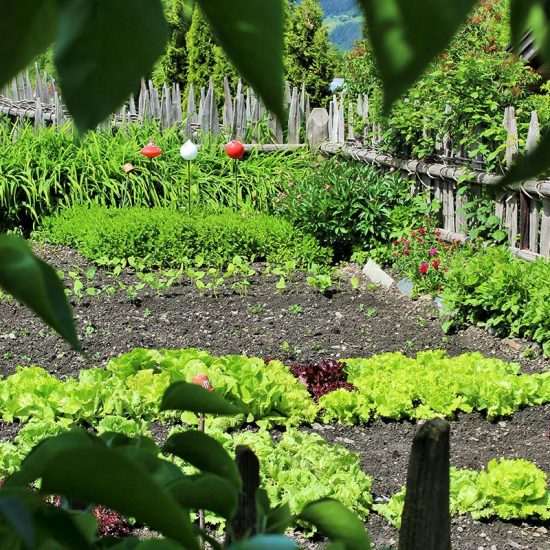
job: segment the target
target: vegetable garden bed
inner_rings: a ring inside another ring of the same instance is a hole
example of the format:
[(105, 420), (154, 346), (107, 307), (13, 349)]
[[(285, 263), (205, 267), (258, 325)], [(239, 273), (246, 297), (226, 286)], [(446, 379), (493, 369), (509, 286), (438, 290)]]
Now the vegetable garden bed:
[[(13, 374), (16, 365), (40, 365), (57, 377), (76, 375), (80, 370), (94, 366), (102, 367), (111, 359), (136, 347), (181, 349), (193, 347), (208, 350), (212, 355), (243, 354), (282, 361), (285, 365), (314, 362), (329, 358), (366, 357), (385, 352), (400, 351), (411, 357), (424, 350), (444, 349), (450, 357), (476, 350), (489, 357), (519, 362), (523, 373), (543, 373), (549, 365), (539, 357), (522, 357), (529, 344), (519, 341), (506, 342), (474, 327), (450, 336), (442, 332), (437, 312), (429, 301), (414, 302), (392, 290), (375, 289), (360, 279), (360, 274), (353, 267), (344, 268), (345, 275), (323, 294), (308, 285), (304, 274), (290, 273), (285, 276), (285, 288), (276, 289), (280, 276), (259, 273), (265, 266), (251, 266), (259, 272), (249, 278), (250, 286), (233, 290), (228, 286), (220, 289), (217, 296), (204, 294), (188, 282), (159, 291), (139, 286), (144, 282), (127, 270), (115, 277), (100, 269), (88, 270), (91, 266), (70, 249), (55, 247), (39, 247), (39, 253), (64, 273), (72, 294), (80, 334), (90, 359), (89, 365), (51, 333), (25, 309), (10, 300), (0, 300), (0, 353), (3, 377)], [(527, 458), (548, 474), (550, 470), (550, 441), (547, 436), (550, 404), (528, 407), (490, 423), (480, 412), (460, 413), (458, 418), (451, 421), (451, 463), (454, 467), (481, 470), (494, 458)], [(399, 490), (405, 481), (408, 457), (416, 422), (379, 419), (358, 425), (323, 424), (319, 418), (299, 429), (319, 434), (330, 443), (341, 445), (359, 454), (362, 470), (373, 478), (371, 491), (376, 502), (383, 502)], [(453, 546), (459, 549), (550, 548), (547, 523), (533, 522), (475, 521), (468, 515), (454, 517), (452, 521)], [(367, 519), (367, 526), (377, 547), (391, 546), (397, 542), (397, 531), (381, 516), (371, 512)], [(18, 424), (5, 422), (0, 425), (0, 440), (14, 440)], [(303, 545), (321, 549), (323, 541), (311, 539)], [(277, 439), (281, 437), (277, 428), (272, 434)]]

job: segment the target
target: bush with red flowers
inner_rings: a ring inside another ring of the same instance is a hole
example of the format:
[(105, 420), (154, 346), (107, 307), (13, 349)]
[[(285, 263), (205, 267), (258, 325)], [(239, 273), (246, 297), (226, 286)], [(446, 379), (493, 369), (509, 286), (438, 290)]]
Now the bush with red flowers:
[(429, 294), (434, 295), (441, 292), (445, 275), (451, 260), (457, 250), (458, 242), (446, 243), (442, 237), (440, 231), (421, 227), (410, 232), (409, 236), (393, 241), (394, 268), (403, 276), (409, 278), (414, 284), (413, 295)]

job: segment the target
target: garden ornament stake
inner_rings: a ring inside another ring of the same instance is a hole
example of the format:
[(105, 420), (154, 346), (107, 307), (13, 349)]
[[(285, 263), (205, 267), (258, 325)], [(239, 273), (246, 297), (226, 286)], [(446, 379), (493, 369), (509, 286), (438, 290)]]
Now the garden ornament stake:
[(238, 209), (238, 168), (237, 161), (243, 157), (245, 151), (242, 143), (236, 140), (232, 140), (225, 146), (225, 150), (228, 156), (233, 159), (233, 165), (235, 181), (235, 211), (239, 210)]
[(152, 140), (148, 145), (147, 145), (141, 149), (141, 154), (149, 159), (149, 167), (151, 175), (153, 174), (153, 159), (161, 155), (162, 155), (162, 149), (156, 145)]
[(128, 190), (129, 182), (129, 174), (134, 170), (134, 166), (130, 163), (126, 163), (125, 165), (124, 163), (123, 169), (125, 173), (125, 186), (123, 192), (123, 194), (121, 200), (121, 207), (125, 207), (126, 198)]
[(189, 139), (180, 149), (180, 154), (183, 159), (187, 161), (187, 167), (188, 189), (188, 210), (189, 216), (191, 213), (191, 161), (195, 160), (198, 154), (198, 149), (196, 145)]
[[(200, 374), (192, 378), (192, 383), (196, 384), (201, 386), (209, 391), (215, 391), (207, 375), (205, 374)], [(205, 513), (203, 509), (198, 510), (199, 520), (199, 526), (202, 531), (205, 527)], [(199, 423), (198, 428), (201, 432), (205, 433), (205, 414), (200, 412), (199, 417)]]

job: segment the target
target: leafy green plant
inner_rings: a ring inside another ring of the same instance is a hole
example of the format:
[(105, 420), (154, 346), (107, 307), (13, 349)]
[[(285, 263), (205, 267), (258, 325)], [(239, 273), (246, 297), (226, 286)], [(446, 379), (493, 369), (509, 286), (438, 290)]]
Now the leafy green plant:
[[(479, 472), (473, 470), (450, 468), (450, 510), (452, 515), (469, 513), (475, 519), (498, 517), (505, 520), (532, 519), (550, 519), (550, 492), (547, 488), (547, 474), (525, 459), (501, 459), (490, 460), (486, 469)], [(385, 504), (374, 504), (373, 509), (384, 517), (393, 525), (399, 529), (406, 492), (404, 487)]]
[(412, 198), (407, 182), (396, 175), (382, 175), (374, 168), (356, 163), (350, 163), (332, 158), (315, 165), (309, 175), (291, 183), (281, 196), (278, 203), (280, 212), (303, 230), (317, 237), (321, 243), (334, 249), (336, 259), (349, 258), (354, 249), (369, 250), (389, 244), (390, 240), (431, 215), (435, 210), (433, 205), (428, 205), (423, 198)]
[(544, 282), (550, 274), (550, 265), (547, 261), (525, 262), (515, 258), (503, 247), (490, 247), (478, 251), (468, 248), (464, 249), (456, 256), (446, 276), (443, 297), (443, 311), (448, 317), (443, 326), (448, 330), (460, 326), (467, 322), (480, 326), (492, 328), (502, 335), (519, 336), (541, 343), (545, 356), (550, 354), (550, 330), (549, 319), (550, 289)]
[(251, 269), (245, 259), (267, 260), (277, 264), (289, 260), (306, 266), (312, 262), (327, 263), (331, 255), (329, 250), (320, 246), (313, 237), (293, 228), (290, 222), (263, 214), (244, 215), (226, 210), (215, 212), (202, 211), (190, 216), (177, 210), (164, 208), (135, 208), (113, 209), (102, 207), (89, 208), (82, 207), (65, 210), (57, 216), (45, 219), (37, 237), (45, 241), (74, 247), (87, 258), (104, 263), (105, 257), (118, 262), (122, 259), (139, 258), (141, 268), (158, 266), (165, 267), (178, 267), (182, 264), (188, 264), (190, 259), (202, 258), (200, 267), (227, 264), (227, 276), (251, 275)]
[(459, 411), (470, 412), (474, 410), (484, 411), (489, 419), (511, 414), (523, 406), (541, 404), (549, 401), (550, 373), (530, 375), (519, 375), (519, 365), (484, 357), (478, 353), (471, 353), (452, 358), (447, 357), (444, 351), (419, 352), (415, 360), (398, 353), (387, 353), (368, 359), (349, 359), (344, 361), (347, 381), (357, 388), (356, 393), (338, 389), (321, 397), (319, 403), (324, 421), (335, 420), (348, 423), (367, 422), (374, 417), (397, 419), (408, 418), (426, 419), (438, 416), (452, 416)]

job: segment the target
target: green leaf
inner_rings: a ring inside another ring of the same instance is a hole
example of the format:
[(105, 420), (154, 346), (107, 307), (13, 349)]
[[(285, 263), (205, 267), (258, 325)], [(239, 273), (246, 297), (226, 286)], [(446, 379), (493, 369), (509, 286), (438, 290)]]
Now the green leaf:
[(266, 533), (277, 534), (283, 534), (292, 522), (292, 515), (288, 503), (285, 503), (280, 506), (271, 510), (267, 515)]
[(46, 322), (50, 327), (54, 329), (70, 344), (73, 349), (80, 351), (81, 347), (76, 332), (71, 310), (64, 292), (63, 286), (54, 269), (44, 262), (36, 257), (23, 239), (13, 235), (0, 235), (0, 286), (20, 302), (27, 306)]
[(346, 550), (369, 550), (371, 547), (370, 539), (362, 523), (359, 518), (336, 500), (325, 498), (309, 504), (301, 511), (300, 518), (313, 524), (319, 528), (323, 533), (336, 542), (344, 542)]
[(536, 149), (530, 153), (518, 159), (516, 163), (511, 168), (507, 174), (499, 182), (498, 187), (502, 188), (518, 182), (537, 177), (550, 166), (550, 127), (543, 135)]
[(218, 441), (199, 431), (188, 430), (188, 431), (175, 434), (168, 438), (163, 448), (163, 452), (171, 453), (181, 458), (203, 471), (208, 472), (229, 480), (240, 490), (242, 484), (240, 475), (237, 467), (235, 463)]
[(283, 535), (257, 535), (246, 541), (243, 541), (230, 546), (228, 550), (267, 550), (265, 549), (274, 550), (298, 550), (298, 546), (294, 542)]
[(20, 537), (28, 547), (33, 548), (35, 545), (35, 532), (32, 518), (31, 511), (24, 501), (19, 495), (3, 490), (0, 494), (0, 519), (4, 519)]
[(182, 543), (191, 550), (198, 550), (198, 545), (192, 533), (189, 515), (138, 466), (118, 452), (98, 445), (91, 447), (69, 448), (56, 454), (43, 468), (41, 492), (48, 494), (60, 494), (72, 498), (102, 504), (121, 513), (135, 518), (169, 537)]
[(78, 128), (82, 132), (92, 129), (123, 103), (138, 86), (140, 77), (148, 73), (156, 60), (163, 53), (167, 38), (167, 26), (160, 0), (60, 0), (59, 35), (55, 53), (55, 60), (64, 99)]
[(284, 120), (283, 105), (283, 76), (284, 72), (283, 55), (284, 19), (283, 3), (279, 0), (252, 1), (248, 0), (197, 0), (221, 45), (241, 75), (261, 97), (267, 109), (277, 115), (282, 122)]
[(3, 486), (7, 488), (14, 487), (25, 487), (41, 476), (43, 471), (44, 465), (56, 457), (58, 453), (71, 448), (89, 448), (93, 447), (95, 443), (95, 439), (84, 431), (85, 430), (78, 430), (70, 431), (45, 440), (36, 445), (23, 462), (19, 471), (6, 479)]
[(476, 0), (386, 0), (358, 0), (365, 14), (370, 39), (377, 62), (378, 69), (384, 86), (384, 108), (387, 113), (394, 102), (406, 92), (416, 81), (434, 58), (446, 47), (475, 4)]
[(230, 416), (244, 413), (241, 409), (227, 401), (214, 392), (209, 391), (196, 384), (192, 384), (181, 381), (173, 383), (169, 386), (164, 395), (160, 407), (160, 411), (169, 410), (191, 411), (197, 413), (224, 415)]
[(219, 476), (210, 474), (201, 474), (201, 475), (189, 477), (178, 481), (169, 487), (169, 492), (179, 503), (183, 507), (196, 510), (201, 509), (208, 510), (228, 520), (233, 518), (237, 510), (239, 494), (235, 485), (227, 480)]
[(4, 86), (8, 81), (27, 66), (33, 59), (50, 45), (55, 40), (57, 29), (57, 6), (55, 0), (26, 0), (22, 2), (14, 2), (10, 0), (0, 0), (0, 34), (2, 38), (0, 42), (0, 87)]

